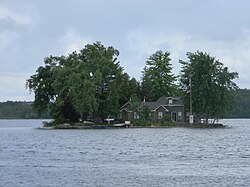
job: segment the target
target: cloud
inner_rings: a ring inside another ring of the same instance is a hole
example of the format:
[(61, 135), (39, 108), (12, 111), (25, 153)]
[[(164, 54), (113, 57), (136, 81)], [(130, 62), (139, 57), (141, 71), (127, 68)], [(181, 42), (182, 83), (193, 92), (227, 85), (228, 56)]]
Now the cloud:
[(4, 5), (0, 5), (0, 20), (3, 19), (10, 19), (16, 23), (19, 24), (23, 25), (27, 25), (31, 23), (31, 20), (29, 16), (24, 13), (21, 13), (13, 11), (12, 10), (8, 8), (3, 6)]
[[(158, 50), (166, 51), (170, 52), (171, 62), (173, 65), (175, 73), (176, 74), (178, 73), (180, 66), (178, 63), (178, 60), (183, 57), (185, 57), (186, 52), (187, 48), (191, 48), (188, 45), (192, 39), (190, 35), (184, 34), (164, 34), (160, 33), (154, 34), (148, 33), (141, 31), (137, 30), (131, 32), (127, 34), (126, 38), (128, 47), (127, 48), (130, 52), (130, 56), (134, 56), (134, 58), (129, 60), (129, 65), (125, 66), (125, 67), (129, 72), (132, 71), (132, 75), (137, 78), (141, 77), (141, 72), (146, 63), (147, 58), (151, 55)], [(134, 65), (135, 65), (141, 68), (137, 71), (137, 76), (134, 67), (130, 65)], [(129, 67), (133, 67), (133, 69), (131, 68)]]
[(25, 82), (27, 78), (25, 75), (17, 75), (13, 76), (5, 75), (1, 75), (0, 78), (0, 99), (1, 97), (0, 101), (15, 100), (15, 101), (22, 100), (22, 101), (26, 100), (26, 101), (35, 99), (34, 98), (34, 94), (28, 94), (30, 93), (26, 90), (25, 89)]
[(63, 35), (59, 37), (58, 42), (61, 47), (62, 45), (61, 50), (65, 55), (74, 51), (78, 51), (83, 48), (86, 44), (93, 43), (92, 37), (88, 36), (85, 37), (78, 33), (74, 27), (68, 27), (65, 31)]
[[(198, 50), (210, 53), (222, 62), (232, 71), (240, 72), (239, 86), (250, 88), (248, 68), (250, 59), (250, 46), (249, 5), (249, 1), (217, 0), (204, 1), (194, 0), (186, 1), (180, 0), (170, 1), (160, 0), (154, 1), (150, 0), (145, 2), (141, 0), (135, 1), (129, 0), (120, 2), (113, 0), (102, 1), (96, 0), (77, 0), (61, 2), (48, 0), (39, 1), (29, 0), (24, 1), (16, 0), (0, 0), (0, 76), (9, 76), (9, 78), (0, 79), (1, 91), (6, 87), (4, 97), (1, 93), (0, 99), (13, 95), (22, 95), (26, 97), (28, 91), (23, 88), (25, 79), (34, 72), (37, 67), (43, 64), (43, 58), (50, 55), (65, 55), (83, 48), (87, 44), (100, 41), (106, 46), (113, 46), (120, 51), (119, 61), (121, 65), (130, 76), (139, 79), (147, 58), (157, 50), (169, 51), (175, 74), (179, 73), (180, 68), (179, 59), (186, 60), (186, 53)], [(15, 94), (12, 87), (8, 93), (7, 88), (12, 83), (7, 80), (19, 81), (13, 79), (16, 75), (23, 83), (14, 91), (21, 94)]]
[[(18, 46), (17, 48), (19, 41), (19, 34), (13, 31), (3, 31), (1, 32), (0, 33), (0, 64), (1, 74), (9, 74), (9, 71), (14, 71), (14, 69), (16, 69), (18, 65), (14, 59), (15, 59), (15, 56), (12, 54), (19, 55), (20, 53)], [(3, 81), (2, 79), (1, 81)]]
[[(246, 85), (249, 77), (248, 68), (250, 60), (250, 31), (246, 29), (243, 29), (240, 36), (237, 39), (229, 41), (227, 40), (212, 40), (205, 37), (197, 37), (187, 33), (183, 33), (165, 34), (160, 33), (152, 35), (152, 34), (141, 31), (136, 30), (131, 32), (127, 35), (128, 44), (128, 48), (133, 54), (135, 58), (129, 60), (130, 65), (125, 66), (126, 69), (134, 75), (136, 74), (134, 67), (130, 68), (132, 64), (138, 63), (136, 64), (141, 67), (145, 66), (145, 62), (147, 58), (157, 50), (170, 51), (171, 62), (173, 65), (175, 74), (178, 74), (181, 68), (179, 62), (178, 64), (179, 59), (186, 60), (186, 52), (196, 52), (197, 50), (209, 53), (211, 56), (215, 57), (219, 60), (232, 71), (240, 72), (240, 81), (237, 81), (240, 87), (250, 87)], [(138, 70), (136, 77), (142, 76)]]
[(13, 31), (2, 31), (4, 32), (0, 32), (0, 51), (2, 51), (3, 50), (11, 47), (14, 46), (14, 45), (18, 39), (19, 37), (17, 33)]

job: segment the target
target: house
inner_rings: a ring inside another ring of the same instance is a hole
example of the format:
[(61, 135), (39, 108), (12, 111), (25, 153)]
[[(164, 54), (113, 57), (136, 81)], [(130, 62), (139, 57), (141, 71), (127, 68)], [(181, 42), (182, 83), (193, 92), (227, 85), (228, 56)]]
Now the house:
[(130, 102), (125, 103), (120, 109), (120, 118), (123, 122), (126, 121), (131, 121), (137, 119), (139, 119), (140, 115), (139, 117), (138, 111), (140, 111), (145, 107), (147, 107), (150, 111), (150, 120), (155, 122), (161, 120), (165, 115), (170, 114), (171, 116), (172, 121), (179, 122), (184, 122), (186, 117), (185, 114), (184, 105), (180, 97), (162, 97), (157, 100), (158, 101), (152, 102), (146, 102), (144, 101), (140, 103), (134, 103), (134, 104)]

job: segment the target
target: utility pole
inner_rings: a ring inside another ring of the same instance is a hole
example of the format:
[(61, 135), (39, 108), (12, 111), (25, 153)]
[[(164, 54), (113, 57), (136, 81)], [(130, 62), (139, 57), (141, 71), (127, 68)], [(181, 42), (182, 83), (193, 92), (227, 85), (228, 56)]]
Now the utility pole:
[(190, 111), (189, 118), (189, 123), (192, 124), (193, 124), (193, 120), (192, 107), (192, 75), (191, 72), (189, 76), (190, 90), (190, 109), (189, 113)]

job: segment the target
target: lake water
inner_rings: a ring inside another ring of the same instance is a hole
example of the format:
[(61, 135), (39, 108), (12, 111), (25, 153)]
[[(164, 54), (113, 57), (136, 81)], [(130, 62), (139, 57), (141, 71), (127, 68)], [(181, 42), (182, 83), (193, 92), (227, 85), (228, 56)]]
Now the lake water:
[(250, 186), (250, 120), (240, 119), (242, 120), (223, 120), (223, 123), (233, 127), (232, 128), (222, 129), (161, 128), (153, 129), (128, 129), (90, 130), (40, 130), (36, 127), (42, 127), (42, 120), (0, 120), (0, 186), (8, 187), (19, 186), (31, 187), (36, 186), (95, 186)]

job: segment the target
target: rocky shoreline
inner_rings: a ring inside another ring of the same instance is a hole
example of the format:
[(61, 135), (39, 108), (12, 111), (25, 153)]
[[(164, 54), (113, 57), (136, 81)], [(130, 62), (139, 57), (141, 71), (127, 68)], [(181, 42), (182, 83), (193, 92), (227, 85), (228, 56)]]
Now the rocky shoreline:
[(184, 123), (182, 124), (178, 124), (183, 127), (194, 128), (225, 128), (229, 126), (225, 125), (224, 125), (220, 123), (216, 123), (208, 124), (203, 123), (195, 124)]
[(181, 123), (177, 123), (173, 125), (169, 126), (159, 125), (151, 124), (153, 125), (141, 126), (135, 126), (131, 124), (130, 125), (123, 123), (116, 124), (110, 125), (103, 124), (99, 125), (97, 125), (93, 123), (89, 124), (79, 123), (72, 123), (74, 124), (66, 123), (54, 125), (52, 126), (47, 123), (44, 123), (44, 127), (43, 125), (42, 129), (109, 129), (128, 128), (172, 128), (176, 127), (189, 128), (199, 128), (203, 129), (208, 128), (224, 128), (229, 127), (220, 123), (211, 124), (207, 124), (201, 123), (197, 124)]

